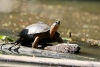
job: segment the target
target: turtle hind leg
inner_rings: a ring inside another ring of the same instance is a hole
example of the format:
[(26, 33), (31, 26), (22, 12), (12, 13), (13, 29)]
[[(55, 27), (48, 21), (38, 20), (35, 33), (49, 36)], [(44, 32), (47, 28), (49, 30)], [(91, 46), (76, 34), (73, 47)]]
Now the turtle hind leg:
[(54, 37), (55, 41), (57, 41), (59, 43), (63, 43), (63, 39), (61, 38), (59, 33), (57, 31)]
[(60, 37), (56, 37), (57, 42), (59, 43), (63, 43), (63, 39)]
[(32, 44), (32, 48), (37, 48), (38, 46), (38, 42), (40, 38), (41, 37), (36, 36), (35, 39)]

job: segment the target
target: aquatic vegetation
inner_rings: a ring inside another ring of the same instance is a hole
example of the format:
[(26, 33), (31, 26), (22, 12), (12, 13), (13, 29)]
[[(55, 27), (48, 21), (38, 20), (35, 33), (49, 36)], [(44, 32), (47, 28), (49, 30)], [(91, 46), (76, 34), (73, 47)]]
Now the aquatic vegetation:
[(13, 42), (14, 40), (9, 37), (10, 36), (0, 35), (0, 41), (7, 43), (8, 42)]

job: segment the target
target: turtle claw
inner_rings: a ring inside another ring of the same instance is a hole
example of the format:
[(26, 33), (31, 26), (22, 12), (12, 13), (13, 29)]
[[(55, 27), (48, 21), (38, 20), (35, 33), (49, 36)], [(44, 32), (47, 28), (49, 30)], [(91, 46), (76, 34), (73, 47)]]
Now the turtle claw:
[(7, 49), (10, 51), (13, 50), (11, 49), (17, 45), (17, 43), (8, 43), (11, 44), (16, 44), (14, 45)]
[(15, 46), (11, 46), (11, 47), (7, 49), (10, 51), (13, 49), (11, 48)]

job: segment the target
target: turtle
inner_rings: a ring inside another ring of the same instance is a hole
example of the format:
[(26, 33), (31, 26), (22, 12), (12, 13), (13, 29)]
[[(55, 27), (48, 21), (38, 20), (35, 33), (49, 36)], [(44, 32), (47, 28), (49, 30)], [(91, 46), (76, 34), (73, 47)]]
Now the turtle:
[(20, 37), (15, 41), (16, 44), (23, 43), (25, 44), (26, 42), (29, 43), (25, 46), (31, 46), (33, 48), (37, 48), (38, 46), (38, 44), (43, 43), (54, 42), (63, 43), (63, 42), (62, 38), (61, 38), (59, 33), (57, 31), (60, 25), (60, 21), (58, 21), (54, 22), (51, 26), (51, 27), (44, 23), (45, 22), (40, 22), (33, 24), (30, 25), (24, 28), (18, 36)]

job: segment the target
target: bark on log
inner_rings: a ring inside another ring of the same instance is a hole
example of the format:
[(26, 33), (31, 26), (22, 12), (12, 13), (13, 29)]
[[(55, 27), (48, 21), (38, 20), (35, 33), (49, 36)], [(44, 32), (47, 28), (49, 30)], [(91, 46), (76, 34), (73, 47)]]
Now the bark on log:
[(34, 57), (22, 56), (18, 56), (4, 55), (0, 55), (0, 60), (5, 61), (13, 62), (17, 62), (22, 63), (20, 62), (25, 63), (35, 63), (46, 64), (53, 65), (51, 64), (56, 65), (64, 65), (71, 66), (69, 65), (73, 66), (77, 66), (88, 67), (100, 67), (100, 62), (88, 61), (75, 60), (67, 59), (62, 59), (48, 58), (44, 58)]

